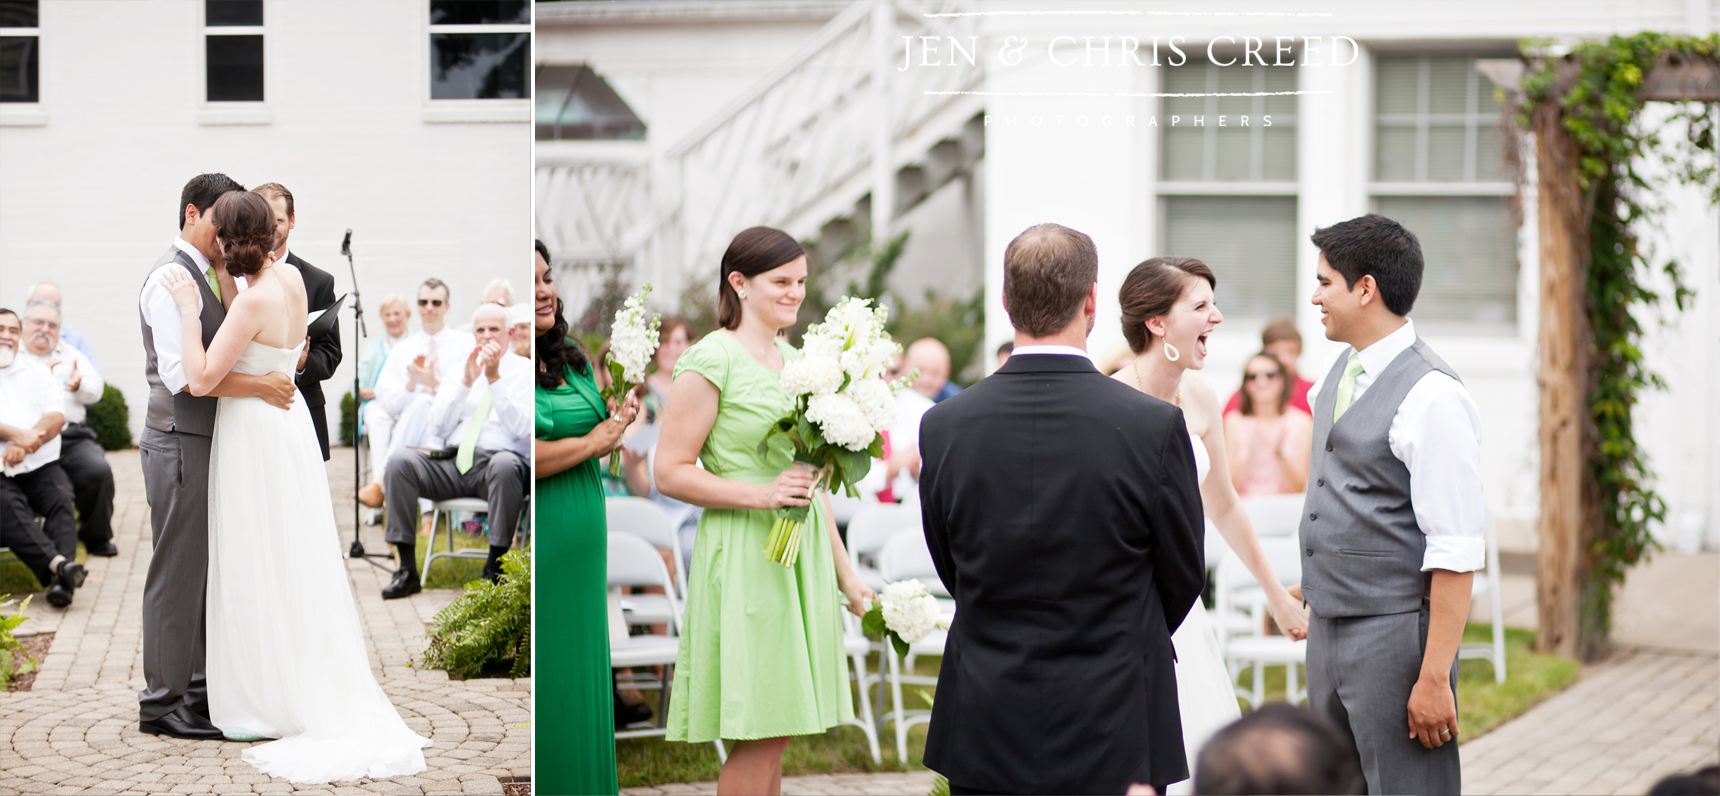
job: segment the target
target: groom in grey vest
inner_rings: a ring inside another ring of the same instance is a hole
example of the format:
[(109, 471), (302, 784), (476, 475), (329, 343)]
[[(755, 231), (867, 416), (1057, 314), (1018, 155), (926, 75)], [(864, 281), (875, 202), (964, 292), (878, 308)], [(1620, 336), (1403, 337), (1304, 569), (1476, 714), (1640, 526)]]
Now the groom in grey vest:
[(225, 314), (222, 298), (230, 300), (238, 285), (226, 273), (210, 210), (221, 194), (245, 189), (224, 174), (202, 174), (185, 184), (179, 204), (180, 236), (151, 269), (139, 299), (149, 396), (144, 432), (139, 445), (151, 518), (153, 547), (145, 586), (142, 634), (146, 688), (140, 694), (140, 732), (192, 739), (221, 739), (224, 735), (210, 723), (204, 674), (205, 594), (208, 559), (208, 515), (209, 457), (218, 397), (259, 397), (281, 408), (289, 408), (296, 392), (290, 378), (280, 373), (258, 376), (230, 373), (207, 398), (190, 395), (181, 357), (184, 327), (179, 310), (161, 278), (171, 269), (184, 269), (199, 286), (201, 336), (205, 349), (212, 343)]
[(1474, 571), (1485, 563), (1479, 413), (1457, 376), (1418, 336), (1408, 315), (1420, 288), (1424, 260), (1416, 237), (1393, 220), (1372, 214), (1318, 230), (1311, 238), (1320, 251), (1317, 288), (1311, 302), (1321, 307), (1327, 338), (1348, 344), (1324, 378), (1313, 387), (1313, 447), (1300, 540), (1306, 554), (1301, 592), (1311, 611), (1306, 665), (1309, 707), (1341, 728), (1362, 769), (1370, 794), (1457, 794), (1460, 788), (1455, 658), (1467, 618)]

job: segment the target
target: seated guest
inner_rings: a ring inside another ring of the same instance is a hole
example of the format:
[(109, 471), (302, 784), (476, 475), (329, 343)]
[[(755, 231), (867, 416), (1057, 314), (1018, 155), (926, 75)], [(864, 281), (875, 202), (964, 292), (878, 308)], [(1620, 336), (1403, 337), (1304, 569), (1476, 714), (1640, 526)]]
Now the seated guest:
[[(31, 287), (25, 302), (26, 307), (37, 301), (46, 301), (62, 307), (64, 303), (60, 289), (55, 283), (45, 281), (37, 283)], [(81, 333), (69, 328), (62, 328), (60, 334), (62, 341), (83, 353), (93, 365), (94, 359), (93, 351), (87, 340)]]
[[(23, 324), (15, 311), (0, 308), (0, 543), (10, 548), (47, 589), (47, 601), (56, 608), (70, 605), (74, 590), (82, 585), (86, 572), (76, 560), (76, 537), (71, 486), (57, 462), (60, 447), (59, 432), (64, 423), (62, 390), (45, 367), (19, 355)], [(46, 520), (39, 529), (34, 519), (39, 513)]]
[(998, 347), (995, 353), (997, 367), (1001, 368), (1008, 360), (1012, 354), (1014, 347), (1014, 341), (1006, 341)]
[(409, 335), (410, 309), (404, 297), (393, 292), (382, 299), (379, 309), (385, 328), (385, 333), (372, 339), (361, 354), (359, 362), (359, 398), (365, 432), (368, 437), (371, 465), (371, 483), (380, 491), (394, 422), (394, 417), (386, 412), (376, 398), (375, 388), (382, 369), (391, 351)]
[[(876, 496), (879, 501), (886, 503), (911, 502), (917, 499), (917, 484), (920, 472), (921, 460), (918, 447), (920, 422), (925, 413), (934, 406), (933, 398), (920, 389), (923, 372), (918, 381), (897, 393), (897, 419), (892, 427), (883, 431), (883, 455), (856, 486), (862, 493)], [(911, 358), (905, 355), (896, 358), (885, 375), (886, 381), (894, 381), (912, 372)]]
[(1365, 794), (1366, 784), (1353, 749), (1348, 749), (1332, 725), (1305, 709), (1271, 702), (1215, 733), (1200, 751), (1194, 777), (1194, 793), (1203, 795), (1242, 794)]
[[(428, 433), (429, 411), (440, 386), (459, 381), (475, 345), (472, 334), (445, 326), (445, 317), (450, 308), (449, 289), (440, 279), (430, 278), (420, 286), (417, 297), (421, 331), (397, 345), (391, 350), (376, 383), (375, 395), (381, 411), (395, 420), (383, 462), (389, 462), (395, 454), (408, 447), (440, 448), (445, 441)], [(386, 480), (365, 486), (358, 494), (360, 502), (373, 507), (382, 505), (386, 488)]]
[(911, 388), (936, 403), (960, 393), (963, 389), (949, 380), (951, 373), (950, 353), (943, 343), (934, 338), (918, 339), (907, 347), (904, 368), (910, 372), (917, 368), (921, 374)]
[(510, 337), (512, 348), (515, 354), (530, 359), (532, 355), (532, 346), (534, 339), (532, 306), (524, 301), (507, 307), (511, 326)]
[[(1312, 416), (1312, 410), (1307, 397), (1314, 383), (1301, 377), (1298, 371), (1298, 362), (1302, 352), (1302, 338), (1292, 318), (1280, 317), (1269, 322), (1262, 333), (1262, 351), (1278, 359), (1286, 369), (1290, 390), (1288, 405)], [(1240, 409), (1243, 391), (1240, 387), (1230, 398), (1223, 411), (1227, 415)]]
[(422, 590), (416, 566), (415, 546), (419, 499), (443, 500), (459, 497), (481, 497), (489, 499), (490, 550), (482, 575), (493, 581), (500, 576), (500, 559), (510, 547), (521, 514), (530, 466), (529, 446), (533, 429), (533, 367), (530, 361), (513, 354), (507, 344), (509, 329), (506, 310), (497, 304), (482, 304), (473, 316), (476, 345), (466, 357), (459, 372), (440, 386), (429, 414), (428, 435), (447, 440), (457, 449), (453, 458), (433, 458), (418, 449), (403, 449), (389, 459), (385, 480), (388, 505), (386, 539), (398, 549), (400, 561), (396, 576), (382, 594), (385, 599), (401, 598)]
[(1312, 419), (1309, 414), (1288, 405), (1290, 395), (1288, 367), (1273, 356), (1263, 352), (1252, 356), (1245, 366), (1239, 412), (1223, 415), (1224, 431), (1232, 481), (1239, 495), (1245, 498), (1303, 492), (1310, 465)]
[(1711, 765), (1691, 773), (1670, 775), (1662, 779), (1648, 791), (1648, 796), (1720, 796), (1720, 766)]
[(78, 517), (77, 537), (92, 556), (117, 556), (111, 524), (114, 508), (115, 486), (114, 477), (95, 432), (86, 422), (86, 406), (100, 401), (104, 388), (104, 381), (92, 362), (80, 351), (64, 343), (61, 333), (59, 306), (46, 301), (35, 301), (25, 310), (23, 348), (20, 357), (41, 364), (50, 371), (62, 402), (65, 425), (60, 434), (59, 466), (70, 480)]
[(511, 283), (505, 278), (497, 278), (490, 281), (485, 287), (481, 303), (490, 304), (496, 304), (507, 307), (513, 304)]

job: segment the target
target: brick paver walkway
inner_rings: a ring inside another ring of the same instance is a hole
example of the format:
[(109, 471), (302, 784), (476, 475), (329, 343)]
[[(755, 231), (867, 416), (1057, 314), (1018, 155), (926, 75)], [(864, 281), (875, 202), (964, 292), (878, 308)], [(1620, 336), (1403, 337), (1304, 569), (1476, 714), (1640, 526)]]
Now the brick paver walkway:
[[(31, 692), (0, 694), (0, 793), (198, 793), (501, 794), (500, 777), (530, 776), (530, 680), (449, 680), (443, 671), (413, 668), (426, 645), (426, 622), (457, 595), (453, 590), (427, 591), (406, 600), (384, 601), (379, 597), (388, 573), (357, 560), (347, 563), (375, 670), (382, 685), (410, 728), (434, 742), (425, 752), (430, 768), (418, 776), (303, 787), (261, 774), (239, 758), (247, 744), (174, 739), (140, 734), (137, 728), (137, 692), (144, 687), (141, 652), (141, 601), (150, 552), (148, 515), (137, 451), (109, 453), (117, 484), (115, 526), (119, 556), (89, 559), (89, 578), (69, 609), (53, 609), (38, 597), (27, 612), (33, 617), (19, 631), (57, 631)], [(351, 539), (352, 450), (338, 448), (328, 468), (343, 540)], [(386, 550), (380, 528), (369, 527), (363, 535), (367, 550)]]
[[(783, 777), (781, 793), (785, 796), (888, 796), (894, 794), (926, 794), (931, 789), (935, 773), (928, 771), (909, 773), (848, 774)], [(657, 786), (621, 789), (623, 796), (713, 796), (717, 793), (715, 781), (706, 782), (667, 784)]]
[(1720, 656), (1639, 649), (1623, 651), (1585, 671), (1582, 681), (1520, 717), (1461, 747), (1464, 794), (1641, 794), (1665, 776), (1720, 763)]

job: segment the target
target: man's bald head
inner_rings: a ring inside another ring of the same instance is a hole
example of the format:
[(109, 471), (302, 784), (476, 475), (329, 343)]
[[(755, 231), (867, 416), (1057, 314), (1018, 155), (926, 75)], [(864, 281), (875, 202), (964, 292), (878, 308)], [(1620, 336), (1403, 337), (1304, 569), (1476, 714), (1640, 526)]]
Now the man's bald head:
[(33, 285), (27, 298), (26, 305), (38, 301), (46, 301), (58, 305), (63, 304), (62, 294), (56, 283), (45, 281)]
[(1194, 774), (1194, 786), (1196, 794), (1365, 794), (1366, 783), (1352, 747), (1347, 750), (1336, 729), (1307, 709), (1272, 702), (1221, 729), (1202, 747)]
[(936, 398), (950, 378), (951, 364), (950, 353), (945, 345), (935, 338), (923, 338), (912, 343), (907, 349), (904, 359), (903, 368), (909, 371), (916, 369), (920, 371), (919, 377), (912, 386), (914, 390), (929, 398)]

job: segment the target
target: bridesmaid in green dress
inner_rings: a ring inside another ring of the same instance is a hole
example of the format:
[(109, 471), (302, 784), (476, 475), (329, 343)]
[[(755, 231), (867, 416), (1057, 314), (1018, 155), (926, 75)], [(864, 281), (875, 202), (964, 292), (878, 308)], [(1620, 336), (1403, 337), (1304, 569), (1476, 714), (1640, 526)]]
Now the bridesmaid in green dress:
[(826, 498), (819, 497), (803, 531), (801, 552), (793, 569), (768, 561), (764, 552), (777, 507), (809, 505), (814, 471), (793, 462), (790, 443), (777, 436), (764, 456), (757, 449), (772, 424), (794, 407), (778, 383), (781, 367), (801, 354), (777, 335), (794, 323), (805, 294), (807, 267), (804, 251), (789, 235), (758, 226), (736, 236), (722, 260), (718, 330), (683, 352), (676, 366), (656, 454), (656, 480), (661, 493), (704, 508), (688, 580), (689, 593), (668, 713), (668, 739), (696, 744), (724, 738), (735, 742), (718, 779), (718, 794), (778, 794), (781, 788), (781, 757), (790, 736), (821, 733), (854, 715), (839, 603), (860, 616), (875, 595), (861, 583), (838, 536)]
[(568, 326), (550, 276), (547, 248), (539, 241), (535, 261), (535, 317), (537, 365), (535, 471), (537, 480), (534, 570), (537, 574), (534, 625), (546, 631), (534, 634), (538, 665), (533, 674), (538, 689), (534, 720), (542, 754), (537, 756), (536, 787), (541, 794), (616, 794), (617, 784), (606, 590), (607, 528), (604, 496), (599, 481), (598, 458), (616, 448), (639, 406), (632, 395), (613, 418), (594, 381), (592, 367), (576, 342), (567, 339)]

